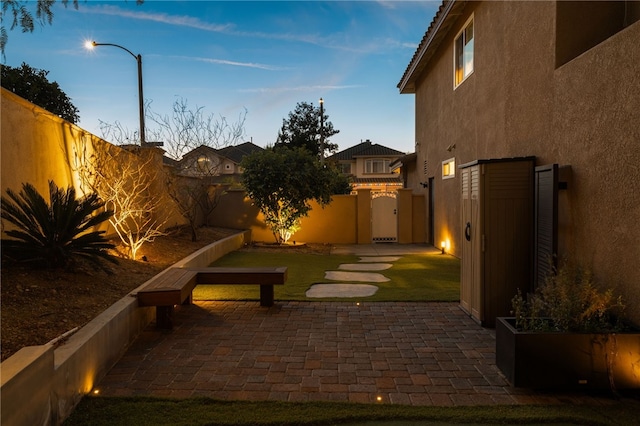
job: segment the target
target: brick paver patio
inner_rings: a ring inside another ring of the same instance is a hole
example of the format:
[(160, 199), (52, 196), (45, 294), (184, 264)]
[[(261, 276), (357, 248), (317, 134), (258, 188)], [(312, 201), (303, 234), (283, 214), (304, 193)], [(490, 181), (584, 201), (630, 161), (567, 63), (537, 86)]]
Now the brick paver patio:
[(104, 396), (140, 395), (182, 397), (203, 396), (224, 400), (341, 401), (439, 406), (539, 403), (606, 403), (607, 399), (578, 394), (545, 393), (511, 388), (495, 365), (495, 333), (476, 324), (454, 303), (371, 303), (341, 302), (278, 302), (272, 308), (262, 308), (255, 302), (198, 302), (194, 305), (178, 307), (174, 330), (167, 332), (149, 326), (97, 387)]

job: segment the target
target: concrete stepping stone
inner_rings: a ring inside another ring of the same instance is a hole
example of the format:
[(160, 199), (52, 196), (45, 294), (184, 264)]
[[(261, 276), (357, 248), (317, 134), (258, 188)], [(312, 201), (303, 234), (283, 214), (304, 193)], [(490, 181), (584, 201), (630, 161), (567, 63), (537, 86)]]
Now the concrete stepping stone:
[(310, 298), (319, 298), (342, 297), (348, 298), (351, 297), (366, 297), (374, 295), (378, 291), (378, 286), (367, 284), (349, 284), (337, 283), (335, 284), (313, 284), (306, 293), (306, 296)]
[(381, 274), (370, 272), (357, 272), (335, 271), (325, 271), (325, 279), (337, 281), (346, 281), (369, 282), (373, 283), (378, 282), (386, 282), (390, 281), (390, 279)]
[(364, 262), (362, 263), (371, 262), (393, 262), (398, 260), (402, 258), (399, 256), (363, 256), (365, 257), (360, 257), (359, 263), (360, 262)]
[(387, 263), (369, 263), (367, 264), (343, 264), (339, 265), (339, 270), (363, 271), (380, 271), (388, 269), (394, 265)]

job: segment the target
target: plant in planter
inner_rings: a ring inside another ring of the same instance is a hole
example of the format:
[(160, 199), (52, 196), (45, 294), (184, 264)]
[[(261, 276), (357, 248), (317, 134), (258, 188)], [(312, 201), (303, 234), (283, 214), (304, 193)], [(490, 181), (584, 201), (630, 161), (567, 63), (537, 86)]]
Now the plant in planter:
[(615, 297), (612, 290), (599, 291), (590, 273), (566, 264), (553, 275), (549, 277), (544, 285), (525, 298), (520, 292), (512, 299), (514, 318), (500, 317), (496, 323), (496, 363), (512, 386), (542, 388), (590, 388), (605, 389), (640, 388), (640, 332), (623, 321), (624, 306), (620, 297)]

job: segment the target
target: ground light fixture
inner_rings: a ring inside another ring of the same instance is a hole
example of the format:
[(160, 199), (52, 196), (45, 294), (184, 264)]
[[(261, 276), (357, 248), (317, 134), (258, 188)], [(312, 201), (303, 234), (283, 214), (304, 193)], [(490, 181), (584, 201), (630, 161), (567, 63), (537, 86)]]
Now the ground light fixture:
[(449, 239), (445, 239), (447, 240), (442, 240), (440, 244), (441, 252), (441, 254), (444, 254), (450, 250), (450, 243)]
[(142, 70), (142, 57), (140, 54), (136, 55), (128, 49), (120, 45), (109, 43), (98, 43), (95, 41), (86, 41), (85, 46), (87, 49), (92, 50), (97, 46), (111, 46), (116, 47), (125, 51), (133, 57), (137, 61), (138, 79), (138, 87), (139, 109), (140, 133), (140, 145), (145, 147), (146, 143), (145, 133), (144, 112), (143, 83)]

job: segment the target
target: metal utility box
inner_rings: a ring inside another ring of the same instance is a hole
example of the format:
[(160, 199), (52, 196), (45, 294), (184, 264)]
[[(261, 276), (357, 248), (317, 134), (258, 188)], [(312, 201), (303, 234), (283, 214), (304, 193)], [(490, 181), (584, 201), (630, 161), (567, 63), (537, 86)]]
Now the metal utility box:
[(481, 160), (461, 165), (462, 247), (460, 307), (484, 327), (495, 327), (496, 316), (511, 316), (511, 301), (518, 288), (524, 295), (531, 289), (534, 198), (534, 177), (535, 157)]

